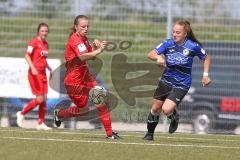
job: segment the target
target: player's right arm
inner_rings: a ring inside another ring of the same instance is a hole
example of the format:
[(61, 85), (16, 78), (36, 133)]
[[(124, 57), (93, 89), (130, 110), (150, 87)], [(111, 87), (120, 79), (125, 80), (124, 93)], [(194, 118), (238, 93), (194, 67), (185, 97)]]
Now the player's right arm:
[(98, 49), (101, 45), (101, 41), (97, 39), (95, 39), (92, 44), (93, 50), (94, 50)]
[(33, 47), (32, 46), (28, 46), (27, 50), (25, 54), (25, 58), (29, 66), (29, 68), (30, 68), (33, 75), (37, 75), (38, 73), (38, 72), (33, 63), (30, 56), (33, 52)]
[(157, 65), (161, 66), (162, 67), (166, 67), (166, 62), (164, 54), (166, 51), (167, 45), (168, 47), (168, 41), (170, 40), (165, 40), (165, 41), (161, 43), (153, 50), (148, 53), (148, 58), (151, 60), (156, 61)]
[(97, 55), (99, 55), (106, 47), (107, 43), (106, 41), (102, 41), (100, 44), (99, 48), (96, 49), (91, 52), (88, 52), (83, 54), (79, 54), (78, 57), (81, 61), (85, 61), (95, 59)]
[(153, 61), (156, 61), (157, 65), (165, 67), (166, 65), (165, 59), (163, 55), (162, 54), (160, 55), (157, 54), (156, 50), (153, 50), (148, 53), (148, 58)]

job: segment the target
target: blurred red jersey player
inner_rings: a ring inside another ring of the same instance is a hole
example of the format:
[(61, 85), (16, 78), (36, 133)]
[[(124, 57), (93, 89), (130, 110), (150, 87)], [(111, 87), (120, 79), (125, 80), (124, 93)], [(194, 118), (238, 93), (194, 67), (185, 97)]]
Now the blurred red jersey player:
[(46, 111), (46, 101), (48, 90), (48, 85), (46, 73), (46, 67), (50, 72), (50, 78), (51, 76), (51, 69), (46, 60), (48, 52), (48, 44), (46, 40), (46, 38), (48, 34), (49, 28), (48, 30), (48, 25), (45, 23), (41, 23), (38, 25), (37, 32), (38, 36), (34, 38), (28, 42), (28, 46), (25, 54), (25, 58), (29, 66), (28, 74), (28, 78), (30, 85), (32, 93), (37, 97), (31, 101), (24, 107), (22, 111), (17, 112), (17, 123), (19, 127), (23, 127), (23, 120), (25, 115), (39, 105), (39, 119), (37, 129), (40, 130), (47, 130), (51, 129), (51, 128), (45, 125), (44, 122), (45, 115)]
[[(94, 59), (98, 55), (106, 48), (107, 42), (105, 41), (94, 40), (93, 45), (93, 49), (88, 41), (87, 37), (87, 33), (89, 28), (89, 24), (88, 17), (84, 15), (79, 15), (74, 19), (74, 24), (72, 28), (72, 33), (71, 33), (66, 46), (65, 56), (66, 62), (66, 69), (67, 69), (64, 81), (68, 96), (70, 97), (75, 106), (70, 107), (66, 109), (56, 109), (54, 113), (55, 113), (55, 118), (54, 118), (56, 126), (60, 126), (63, 119), (80, 116), (89, 112), (88, 101), (89, 93), (90, 89), (98, 85), (98, 84), (93, 76), (90, 72), (88, 67), (86, 61)], [(112, 139), (118, 138), (118, 135), (112, 131), (111, 120), (109, 110), (107, 105), (104, 104), (100, 105), (95, 105), (97, 109), (102, 123), (104, 127), (106, 132), (107, 138)]]

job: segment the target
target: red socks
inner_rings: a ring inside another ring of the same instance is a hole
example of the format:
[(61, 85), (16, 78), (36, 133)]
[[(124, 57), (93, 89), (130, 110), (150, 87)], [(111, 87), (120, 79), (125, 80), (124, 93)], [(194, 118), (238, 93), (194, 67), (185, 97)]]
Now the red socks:
[[(112, 130), (110, 114), (108, 110), (108, 108), (105, 104), (105, 106), (97, 107), (98, 113), (101, 121), (105, 129), (107, 136), (112, 136)], [(83, 115), (83, 114), (88, 112), (89, 107), (88, 109), (85, 109), (85, 112), (83, 109), (76, 106), (75, 106), (65, 109), (63, 109), (59, 110), (58, 115), (56, 115), (60, 118), (64, 118), (62, 119), (68, 118), (75, 117)]]
[(39, 119), (38, 124), (42, 124), (44, 121), (45, 116), (46, 112), (46, 101), (44, 101), (44, 102), (40, 104), (38, 113), (39, 117)]
[(68, 118), (80, 116), (84, 114), (88, 113), (89, 109), (88, 107), (80, 108), (76, 106), (71, 106), (73, 107), (70, 107), (66, 109), (62, 109), (59, 111), (57, 116), (60, 118), (64, 118), (62, 119)]
[(109, 111), (107, 106), (105, 104), (104, 106), (98, 107), (97, 106), (98, 113), (100, 117), (102, 123), (105, 129), (107, 136), (112, 136), (112, 131), (111, 120)]
[(38, 123), (41, 124), (45, 121), (44, 120), (46, 112), (46, 101), (45, 101), (41, 103), (39, 103), (37, 99), (34, 99), (28, 103), (26, 107), (25, 106), (21, 112), (22, 115), (24, 115), (31, 111), (32, 110), (38, 105), (39, 105), (39, 112), (38, 110), (39, 119)]
[(22, 115), (25, 115), (26, 114), (33, 109), (38, 105), (41, 104), (35, 99), (34, 99), (28, 103), (26, 107), (25, 106), (21, 112)]

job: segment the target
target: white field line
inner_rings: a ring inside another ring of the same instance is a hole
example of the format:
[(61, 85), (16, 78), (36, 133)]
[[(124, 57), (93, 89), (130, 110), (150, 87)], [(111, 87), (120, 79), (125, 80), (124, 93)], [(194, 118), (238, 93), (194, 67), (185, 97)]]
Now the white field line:
[[(201, 138), (185, 137), (176, 136), (178, 137), (169, 136), (166, 136), (156, 135), (153, 137), (156, 137), (164, 139), (173, 139), (190, 140), (208, 141), (229, 142), (239, 142), (239, 140), (227, 139), (220, 139), (206, 138)], [(83, 132), (69, 131), (42, 131), (43, 132), (49, 134), (58, 134), (75, 135), (88, 135), (101, 136), (105, 136), (105, 134), (101, 133), (89, 133)], [(2, 130), (1, 128), (0, 132), (10, 132), (8, 131), (15, 132), (32, 133), (40, 133), (41, 131), (27, 130), (20, 130), (22, 129), (16, 130)], [(143, 138), (143, 135), (139, 135), (143, 133), (140, 132), (130, 132), (135, 134), (118, 134), (122, 137), (130, 137)], [(234, 135), (219, 135), (217, 136), (230, 137), (234, 137)], [(209, 136), (214, 136), (212, 135), (206, 135)], [(138, 135), (133, 135), (136, 134)]]
[(131, 145), (148, 146), (155, 146), (172, 147), (183, 147), (200, 148), (207, 148), (224, 149), (240, 149), (240, 147), (221, 146), (205, 145), (191, 145), (173, 144), (155, 143), (133, 143), (127, 142), (111, 141), (99, 141), (81, 140), (63, 139), (44, 138), (31, 138), (27, 137), (23, 138), (24, 137), (0, 137), (0, 139), (9, 139), (20, 140), (37, 141), (47, 141), (64, 142), (69, 142), (86, 143), (93, 143), (108, 144), (112, 144), (127, 145)]

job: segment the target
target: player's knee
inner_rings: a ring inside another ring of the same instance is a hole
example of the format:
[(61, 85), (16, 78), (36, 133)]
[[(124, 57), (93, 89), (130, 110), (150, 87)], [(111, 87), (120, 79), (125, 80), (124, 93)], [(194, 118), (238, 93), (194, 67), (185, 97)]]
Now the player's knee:
[(162, 109), (163, 113), (167, 116), (171, 115), (172, 111), (172, 109), (168, 107), (163, 107)]
[(95, 104), (96, 109), (101, 109), (101, 108), (106, 106), (106, 104)]
[(44, 112), (46, 112), (46, 106), (43, 105), (43, 106), (40, 105), (41, 110)]
[(90, 110), (88, 106), (80, 107), (78, 105), (77, 109), (78, 107), (78, 113), (79, 115), (83, 115), (89, 113)]
[(44, 96), (38, 96), (36, 99), (39, 104), (43, 103), (45, 100)]
[(79, 108), (84, 108), (87, 104), (87, 100), (82, 100), (84, 101), (75, 102), (76, 106)]
[(159, 113), (160, 109), (161, 111), (162, 106), (162, 105), (163, 104), (159, 103), (154, 102), (152, 106), (151, 111), (153, 113)]
[(151, 109), (151, 113), (154, 114), (159, 114), (160, 109), (158, 108), (152, 107)]

